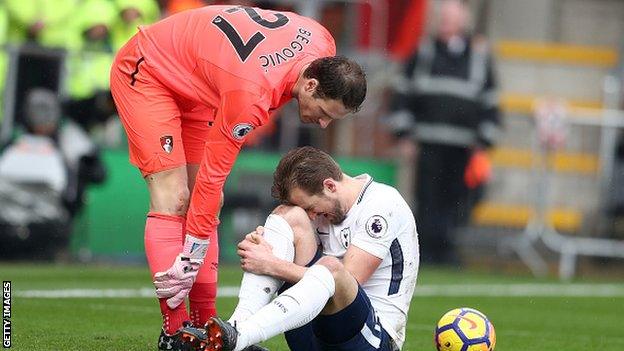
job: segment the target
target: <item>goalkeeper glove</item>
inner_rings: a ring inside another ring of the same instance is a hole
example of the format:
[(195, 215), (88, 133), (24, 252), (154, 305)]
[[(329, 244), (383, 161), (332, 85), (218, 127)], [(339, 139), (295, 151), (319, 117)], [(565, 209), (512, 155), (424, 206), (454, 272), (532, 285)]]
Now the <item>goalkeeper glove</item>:
[(210, 241), (207, 239), (200, 239), (187, 234), (183, 250), (176, 258), (172, 266), (167, 271), (155, 273), (154, 282), (158, 298), (167, 298), (167, 304), (172, 310), (182, 303), (190, 291), (200, 268), (203, 263)]

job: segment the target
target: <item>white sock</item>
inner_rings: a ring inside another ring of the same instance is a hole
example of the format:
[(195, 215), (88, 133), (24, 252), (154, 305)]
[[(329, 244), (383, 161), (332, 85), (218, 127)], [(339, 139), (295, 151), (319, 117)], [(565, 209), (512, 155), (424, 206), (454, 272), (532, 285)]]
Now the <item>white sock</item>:
[(316, 317), (321, 311), (335, 291), (335, 282), (331, 273), (324, 265), (314, 265), (308, 269), (301, 280), (291, 288), (285, 291), (269, 304), (265, 306), (252, 316), (236, 325), (239, 335), (235, 351), (240, 351), (246, 347), (268, 339), (283, 332), (303, 326)]
[[(244, 272), (239, 293), (239, 302), (233, 313), (228, 321), (232, 325), (240, 323), (269, 303), (277, 291), (284, 282), (269, 276), (258, 275)], [(290, 262), (294, 262), (294, 234), (292, 229), (285, 219), (278, 215), (272, 214), (267, 217), (264, 227), (265, 228), (263, 237), (272, 246), (274, 255), (279, 258)]]

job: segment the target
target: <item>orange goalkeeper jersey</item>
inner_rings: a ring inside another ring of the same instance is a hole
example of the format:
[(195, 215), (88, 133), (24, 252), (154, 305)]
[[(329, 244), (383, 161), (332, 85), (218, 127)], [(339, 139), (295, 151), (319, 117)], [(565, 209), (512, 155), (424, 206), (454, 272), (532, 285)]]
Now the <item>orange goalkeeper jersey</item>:
[(186, 105), (190, 104), (205, 105), (211, 113), (191, 118), (205, 119), (210, 130), (187, 217), (187, 231), (196, 236), (203, 237), (211, 236), (215, 232), (222, 188), (248, 132), (268, 121), (270, 112), (290, 100), (292, 89), (303, 67), (319, 57), (335, 56), (335, 43), (330, 33), (314, 20), (288, 12), (278, 12), (256, 8), (223, 6), (209, 6), (179, 13), (153, 24), (139, 29), (138, 42), (146, 66), (152, 75), (171, 91), (174, 97)]

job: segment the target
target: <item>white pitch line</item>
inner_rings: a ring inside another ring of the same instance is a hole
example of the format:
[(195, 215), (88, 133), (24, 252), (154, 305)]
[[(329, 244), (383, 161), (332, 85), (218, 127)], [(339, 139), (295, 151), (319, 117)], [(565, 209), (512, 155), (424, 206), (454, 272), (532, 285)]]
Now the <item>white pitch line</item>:
[(557, 297), (624, 297), (624, 284), (530, 284), (485, 284), (463, 285), (427, 285), (417, 286), (415, 292), (415, 296), (481, 296), (504, 297), (520, 297), (537, 296), (546, 297), (550, 296)]
[(138, 289), (63, 289), (41, 290), (25, 290), (21, 291), (16, 289), (15, 296), (21, 298), (150, 298), (155, 297), (155, 293), (154, 288), (142, 288)]
[[(463, 285), (421, 285), (416, 287), (415, 296), (427, 297), (440, 296), (478, 296), (503, 297), (624, 297), (624, 284), (473, 284)], [(151, 298), (155, 297), (154, 289), (145, 287), (138, 289), (64, 289), (42, 290), (16, 290), (14, 296), (18, 298), (48, 298), (52, 299), (65, 298)], [(218, 297), (238, 297), (239, 286), (227, 286), (218, 288)]]

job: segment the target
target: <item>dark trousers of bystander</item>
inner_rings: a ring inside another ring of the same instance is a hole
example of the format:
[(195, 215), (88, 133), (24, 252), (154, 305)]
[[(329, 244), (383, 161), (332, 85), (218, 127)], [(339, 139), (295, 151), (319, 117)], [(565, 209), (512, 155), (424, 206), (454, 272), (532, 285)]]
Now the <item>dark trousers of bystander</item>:
[(472, 151), (468, 148), (436, 144), (428, 144), (424, 143), (419, 146), (420, 151), (417, 164), (416, 189), (416, 217), (421, 249), (421, 259), (425, 262), (437, 264), (455, 264), (459, 262), (455, 248), (453, 235), (458, 226), (467, 221), (469, 214), (469, 190), (464, 181), (464, 172)]

